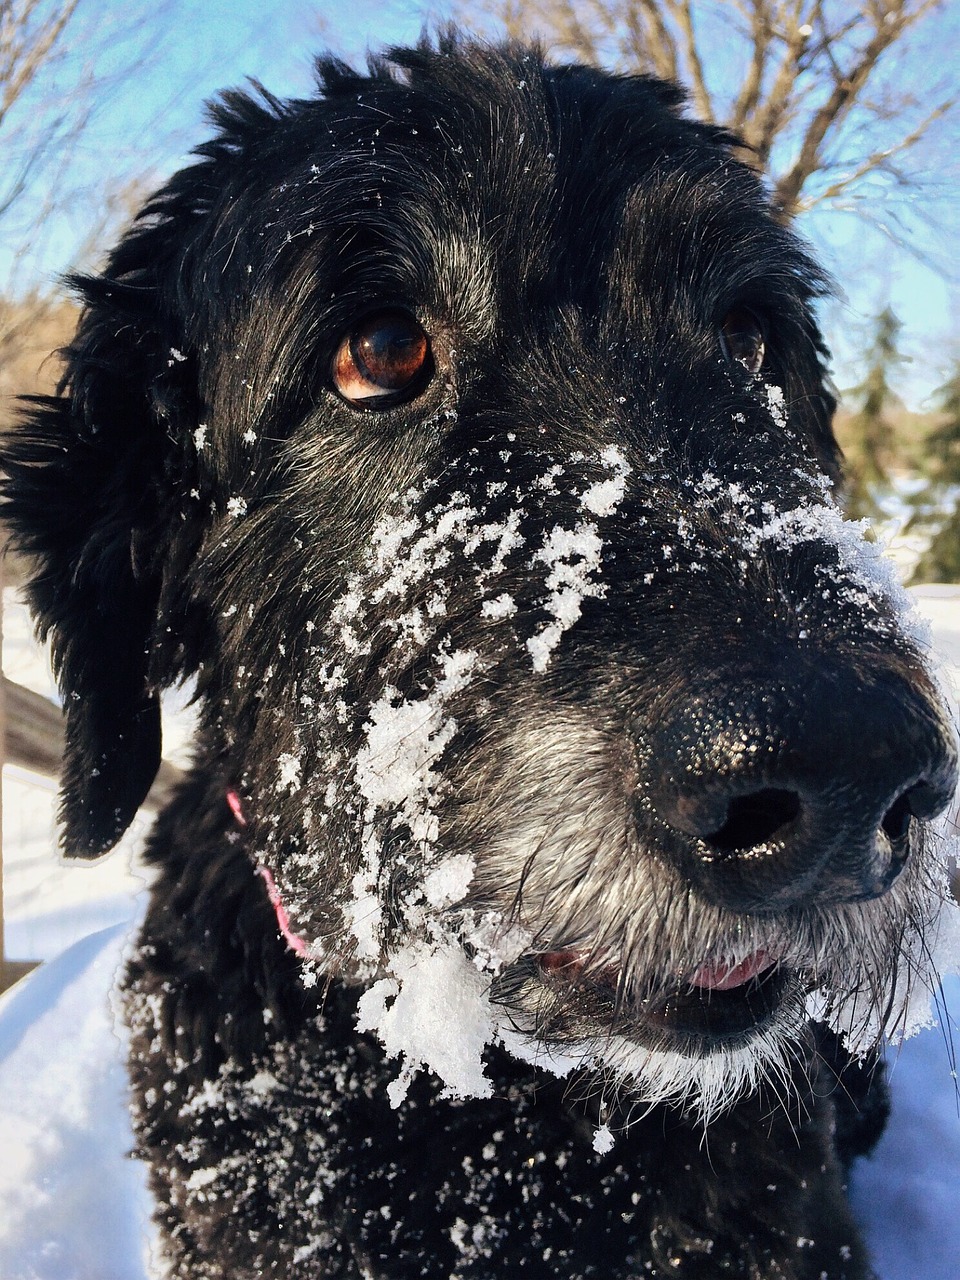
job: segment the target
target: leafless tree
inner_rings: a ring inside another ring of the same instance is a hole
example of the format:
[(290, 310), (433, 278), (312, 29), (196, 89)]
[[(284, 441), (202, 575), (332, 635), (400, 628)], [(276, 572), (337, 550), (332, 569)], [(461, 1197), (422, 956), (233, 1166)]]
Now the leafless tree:
[(26, 190), (32, 172), (63, 142), (65, 133), (74, 132), (83, 123), (75, 98), (48, 102), (43, 122), (15, 118), (17, 106), (29, 96), (41, 73), (48, 77), (64, 62), (65, 35), (76, 12), (80, 0), (64, 0), (57, 4), (45, 4), (43, 0), (0, 0), (0, 130), (5, 158), (14, 162), (5, 166), (0, 191), (0, 219), (7, 215)]
[(177, 0), (159, 0), (152, 4), (106, 5), (95, 0), (0, 0), (0, 361), (6, 369), (22, 359), (36, 331), (43, 328), (48, 308), (57, 308), (61, 301), (52, 273), (38, 274), (37, 262), (52, 236), (63, 235), (63, 215), (69, 214), (75, 261), (102, 239), (105, 229), (126, 217), (125, 189), (132, 179), (113, 155), (108, 166), (93, 166), (83, 144), (112, 95), (133, 74), (145, 75), (152, 59), (158, 58), (162, 31)]
[(882, 175), (896, 184), (910, 180), (904, 158), (951, 112), (956, 100), (949, 87), (950, 54), (945, 50), (940, 68), (928, 62), (907, 68), (902, 59), (916, 30), (946, 8), (942, 0), (530, 0), (489, 0), (487, 14), (513, 36), (527, 36), (536, 31), (557, 51), (591, 63), (656, 74), (685, 84), (699, 118), (730, 127), (745, 140), (750, 161), (769, 175), (776, 203), (786, 217), (824, 201), (836, 201), (867, 187), (870, 178)]
[[(30, 185), (31, 175), (40, 173), (47, 159), (55, 154), (71, 132), (76, 133), (82, 124), (82, 113), (70, 109), (69, 95), (49, 104), (46, 121), (38, 122), (36, 115), (24, 110), (42, 73), (53, 79), (65, 53), (65, 36), (80, 0), (67, 0), (50, 6), (41, 0), (0, 0), (0, 227), (10, 256), (3, 268), (2, 288), (8, 296), (26, 240), (33, 241), (44, 218), (36, 209), (29, 218), (20, 216), (23, 198)], [(0, 360), (7, 369), (19, 360), (25, 335), (42, 319), (47, 305), (46, 299), (34, 290), (14, 307), (7, 295), (0, 310)]]

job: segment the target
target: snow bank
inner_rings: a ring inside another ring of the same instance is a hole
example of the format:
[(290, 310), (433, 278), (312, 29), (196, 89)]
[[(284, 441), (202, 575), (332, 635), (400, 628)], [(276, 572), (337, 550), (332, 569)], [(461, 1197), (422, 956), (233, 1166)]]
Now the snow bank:
[(871, 1248), (881, 1280), (955, 1280), (960, 1272), (960, 1103), (958, 1099), (955, 1048), (960, 1027), (960, 980), (951, 977), (944, 984), (943, 1003), (953, 1016), (904, 1044), (898, 1053), (888, 1052), (893, 1108), (890, 1122), (872, 1158), (856, 1162), (849, 1193), (853, 1209)]
[(127, 1112), (123, 1046), (108, 1002), (130, 924), (119, 925), (81, 940), (0, 998), (0, 1200), (0, 1275), (7, 1280), (144, 1280), (149, 1275), (144, 1259), (150, 1213), (144, 1166), (126, 1156), (133, 1142)]
[[(148, 1280), (150, 1239), (148, 1202), (143, 1167), (125, 1156), (132, 1143), (124, 1099), (123, 1044), (115, 1028), (107, 997), (121, 960), (125, 929), (116, 926), (76, 944), (0, 999), (0, 1200), (0, 1275), (6, 1280)], [(924, 1032), (891, 1058), (894, 1115), (873, 1159), (857, 1163), (850, 1196), (878, 1265), (879, 1280), (956, 1280), (960, 1245), (960, 1126), (955, 1078), (948, 1041), (960, 1033), (955, 1017), (946, 1028)], [(945, 983), (946, 1007), (960, 1010), (960, 979)], [(596, 1138), (601, 1147), (608, 1138), (602, 1129)]]

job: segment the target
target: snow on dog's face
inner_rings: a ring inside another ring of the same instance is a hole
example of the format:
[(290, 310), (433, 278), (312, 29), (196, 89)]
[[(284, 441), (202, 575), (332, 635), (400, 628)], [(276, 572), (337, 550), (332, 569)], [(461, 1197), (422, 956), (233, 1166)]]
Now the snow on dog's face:
[[(402, 1065), (392, 1096), (398, 1100), (417, 1066), (435, 1070), (455, 1097), (487, 1094), (481, 1051), (495, 1041), (554, 1072), (599, 1069), (644, 1102), (679, 1101), (709, 1115), (770, 1074), (788, 1079), (798, 1037), (811, 1014), (828, 1018), (860, 1048), (902, 1021), (942, 904), (942, 869), (906, 805), (936, 807), (926, 789), (949, 788), (952, 757), (947, 736), (920, 745), (937, 712), (900, 672), (929, 688), (892, 607), (898, 595), (877, 548), (841, 518), (822, 483), (812, 480), (806, 500), (782, 510), (711, 474), (677, 483), (654, 449), (641, 487), (621, 442), (565, 456), (522, 446), (513, 432), (495, 456), (471, 446), (439, 480), (405, 492), (376, 524), (358, 569), (312, 631), (317, 665), (298, 687), (309, 712), (274, 771), (245, 781), (251, 809), (270, 790), (302, 802), (301, 832), (277, 825), (266, 831), (260, 856), (277, 871), (284, 901), (305, 943), (306, 979), (343, 970), (372, 985), (360, 1004), (360, 1029), (374, 1030)], [(728, 813), (743, 795), (739, 848), (712, 830), (700, 839), (668, 823), (656, 798), (663, 766), (650, 762), (675, 698), (708, 701), (712, 682), (689, 670), (686, 629), (717, 628), (711, 573), (738, 584), (729, 608), (746, 609), (753, 590), (813, 570), (818, 593), (781, 597), (797, 629), (860, 645), (873, 678), (832, 670), (829, 685), (851, 703), (838, 711), (818, 705), (822, 646), (797, 644), (768, 698), (780, 697), (782, 720), (771, 731), (758, 728), (746, 696), (730, 710), (740, 740), (731, 746), (708, 722), (705, 733), (729, 755), (702, 783), (733, 776), (721, 796)], [(908, 743), (909, 757), (877, 789), (864, 767), (886, 770), (869, 738), (892, 724)], [(822, 768), (837, 769), (828, 733), (852, 733), (845, 751), (836, 790), (859, 790), (855, 802), (817, 793)], [(825, 755), (798, 763), (763, 737), (795, 727), (799, 751)], [(703, 567), (691, 581), (663, 540), (669, 527)], [(671, 589), (691, 596), (680, 633), (670, 626)], [(787, 678), (801, 712), (809, 704), (824, 724), (802, 727), (783, 690)], [(872, 884), (875, 864), (849, 846), (868, 837), (886, 883)], [(351, 874), (327, 880), (330, 857), (340, 856)], [(710, 883), (718, 858), (736, 879)], [(661, 530), (649, 542), (632, 534), (649, 523)], [(839, 839), (815, 827), (829, 821), (840, 827)], [(765, 863), (756, 879), (737, 863)], [(886, 663), (896, 701), (877, 672)]]
[[(58, 401), (19, 462), (20, 527), (30, 530), (64, 472), (50, 421), (69, 439), (81, 513), (53, 554), (29, 531), (22, 541), (48, 559), (33, 600), (55, 636), (72, 719), (65, 814), (73, 852), (96, 852), (117, 838), (156, 765), (155, 688), (195, 672), (205, 706), (201, 761), (222, 779), (308, 984), (331, 972), (368, 984), (359, 1018), (402, 1063), (396, 1098), (418, 1065), (437, 1071), (453, 1095), (485, 1094), (482, 1049), (494, 1040), (553, 1069), (600, 1068), (647, 1101), (675, 1099), (708, 1112), (787, 1064), (811, 1003), (862, 1040), (898, 1016), (940, 904), (939, 871), (923, 830), (953, 790), (956, 757), (941, 707), (874, 547), (836, 508), (837, 455), (811, 303), (822, 281), (793, 236), (770, 217), (760, 185), (716, 132), (682, 119), (674, 92), (652, 82), (545, 68), (533, 55), (474, 50), (467, 61), (419, 50), (360, 79), (326, 66), (324, 99), (284, 106), (230, 98), (202, 162), (175, 177), (94, 283), (71, 357), (72, 408)], [(123, 500), (104, 516), (118, 468), (128, 477)], [(105, 692), (100, 671), (124, 671)]]

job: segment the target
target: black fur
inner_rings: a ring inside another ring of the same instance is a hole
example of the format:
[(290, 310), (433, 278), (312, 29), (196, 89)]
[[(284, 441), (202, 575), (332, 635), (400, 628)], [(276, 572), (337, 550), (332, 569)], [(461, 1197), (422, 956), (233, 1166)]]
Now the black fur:
[[(931, 872), (921, 830), (951, 789), (956, 764), (935, 693), (884, 592), (865, 584), (829, 536), (772, 537), (774, 516), (828, 512), (839, 463), (813, 305), (824, 281), (722, 132), (686, 120), (675, 88), (577, 67), (548, 68), (536, 51), (463, 45), (452, 37), (375, 62), (368, 77), (324, 60), (319, 97), (298, 103), (230, 93), (213, 109), (216, 137), (151, 200), (98, 277), (77, 282), (85, 301), (61, 396), (40, 403), (5, 449), (7, 521), (36, 566), (29, 596), (60, 673), (68, 725), (62, 811), (66, 852), (94, 857), (116, 842), (149, 788), (159, 759), (159, 691), (195, 677), (202, 713), (195, 768), (149, 840), (158, 879), (126, 983), (139, 1154), (149, 1162), (170, 1273), (180, 1277), (720, 1277), (858, 1280), (871, 1272), (842, 1194), (846, 1168), (883, 1126), (884, 1086), (826, 1027), (793, 1019), (782, 1068), (704, 1124), (680, 1098), (641, 1111), (628, 1080), (576, 1087), (495, 1047), (486, 1052), (491, 1097), (459, 1099), (422, 1074), (397, 1110), (386, 1099), (397, 1066), (355, 1021), (359, 991), (393, 972), (406, 940), (478, 947), (477, 919), (525, 927), (526, 951), (490, 968), (493, 997), (528, 1036), (559, 1047), (612, 1034), (699, 1060), (751, 1033), (705, 1029), (656, 1034), (635, 1026), (739, 928), (774, 954), (789, 1009), (837, 970), (883, 1005), (902, 938), (922, 931)], [(432, 374), (410, 399), (376, 411), (349, 406), (331, 386), (331, 362), (344, 332), (381, 307), (409, 310), (430, 334)], [(425, 796), (372, 801), (361, 772), (378, 708), (434, 707), (442, 703)], [(810, 839), (730, 835), (741, 791), (811, 796)], [(602, 562), (588, 573), (573, 551), (557, 561), (579, 586), (578, 614), (561, 621), (540, 567), (553, 529), (603, 532)], [(719, 330), (736, 308), (760, 318), (767, 350), (761, 377), (725, 357)], [(475, 863), (468, 895), (429, 913), (421, 885), (453, 853)], [(268, 867), (315, 958), (304, 965), (282, 941), (257, 864)], [(367, 885), (382, 916), (372, 960), (347, 922)], [(440, 698), (439, 666), (467, 654), (477, 666)], [(377, 562), (376, 546), (409, 518), (395, 558)], [(743, 734), (766, 764), (731, 764)], [(838, 939), (877, 962), (856, 973)], [(599, 1123), (617, 1135), (609, 1153), (591, 1146)], [(620, 477), (617, 503), (586, 496)], [(417, 817), (437, 818), (435, 834), (417, 836)]]

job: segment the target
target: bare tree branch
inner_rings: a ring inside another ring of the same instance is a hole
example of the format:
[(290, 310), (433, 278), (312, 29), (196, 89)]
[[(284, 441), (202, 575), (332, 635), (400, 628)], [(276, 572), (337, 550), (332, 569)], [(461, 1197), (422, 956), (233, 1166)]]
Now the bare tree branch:
[(744, 133), (747, 120), (753, 116), (759, 105), (773, 38), (773, 27), (768, 0), (752, 0), (749, 13), (751, 54), (748, 68), (735, 103), (730, 114), (729, 126), (738, 133)]
[(869, 155), (845, 175), (832, 181), (828, 186), (814, 196), (799, 200), (798, 211), (804, 211), (816, 205), (835, 200), (872, 172), (882, 169), (891, 173), (902, 180), (902, 176), (890, 168), (889, 162), (894, 156), (904, 153), (916, 144), (936, 121), (942, 118), (956, 106), (956, 100), (952, 100), (935, 107), (921, 124), (893, 145)]
[(693, 8), (691, 0), (682, 0), (671, 5), (684, 39), (686, 66), (698, 115), (708, 123), (714, 123), (715, 119), (713, 105), (707, 86), (694, 24)]
[(744, 124), (744, 137), (756, 154), (758, 164), (764, 169), (768, 168), (774, 141), (793, 121), (797, 105), (797, 86), (806, 53), (813, 30), (806, 17), (802, 0), (792, 5), (779, 3), (773, 18), (773, 37), (781, 49), (772, 82)]
[(636, 5), (627, 7), (626, 20), (630, 38), (627, 47), (632, 50), (639, 69), (655, 74), (663, 78), (676, 80), (679, 74), (677, 48), (670, 29), (663, 20), (661, 8), (655, 0), (639, 0)]
[[(1, 0), (0, 5), (0, 126), (13, 103), (17, 101), (47, 64), (76, 11), (79, 0), (65, 0), (45, 17), (42, 12), (41, 0)], [(34, 19), (40, 13), (39, 25), (35, 26)]]
[[(776, 202), (785, 215), (791, 216), (799, 209), (800, 194), (806, 182), (822, 165), (822, 149), (828, 134), (837, 132), (867, 83), (884, 53), (912, 26), (938, 4), (938, 0), (925, 0), (911, 10), (910, 0), (871, 0), (864, 8), (863, 13), (873, 24), (873, 34), (845, 70), (834, 60), (834, 84), (831, 92), (807, 124), (796, 161), (775, 184), (774, 195)], [(832, 54), (838, 43), (834, 40), (825, 40)]]
[[(591, 62), (612, 62), (622, 69), (651, 73), (686, 84), (698, 117), (723, 124), (745, 140), (746, 158), (769, 177), (775, 200), (785, 219), (812, 205), (844, 197), (876, 172), (897, 177), (891, 160), (907, 155), (955, 108), (954, 94), (928, 86), (924, 106), (890, 81), (890, 51), (904, 46), (904, 37), (945, 4), (945, 0), (781, 0), (479, 0), (495, 18), (498, 14), (518, 36), (534, 25), (566, 52)], [(718, 74), (713, 42), (722, 39), (723, 74)], [(897, 77), (901, 84), (926, 83), (920, 67), (911, 77)], [(852, 157), (841, 172), (835, 157), (843, 150)]]
[(73, 263), (83, 263), (105, 240), (107, 229), (129, 217), (125, 193), (131, 186), (130, 178), (106, 166), (84, 168), (85, 151), (80, 143), (113, 94), (128, 84), (131, 73), (143, 74), (162, 46), (160, 37), (176, 0), (157, 0), (112, 7), (89, 0), (0, 0), (0, 236), (3, 242), (0, 281), (0, 431), (8, 425), (15, 394), (32, 386), (40, 360), (67, 338), (60, 328), (67, 306), (48, 261), (47, 251), (61, 235), (69, 216)]
[[(612, 16), (603, 0), (549, 0), (549, 14), (545, 14), (546, 26), (553, 32), (553, 18), (556, 13), (558, 42), (567, 53), (578, 59), (589, 63), (598, 64), (603, 61), (603, 47), (613, 36)], [(524, 0), (515, 0), (522, 9)], [(519, 32), (524, 33), (525, 27), (521, 23)]]

